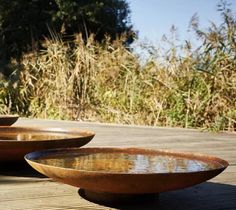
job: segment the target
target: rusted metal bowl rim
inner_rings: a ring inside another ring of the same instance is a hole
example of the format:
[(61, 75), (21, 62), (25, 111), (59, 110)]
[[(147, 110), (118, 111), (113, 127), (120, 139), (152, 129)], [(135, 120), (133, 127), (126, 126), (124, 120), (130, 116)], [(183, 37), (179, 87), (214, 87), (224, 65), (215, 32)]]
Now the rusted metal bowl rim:
[(19, 118), (19, 115), (1, 115), (0, 113), (0, 118)]
[(16, 132), (42, 132), (42, 134), (46, 133), (65, 134), (74, 135), (67, 138), (62, 137), (62, 138), (53, 139), (47, 140), (20, 140), (22, 141), (16, 140), (8, 140), (0, 139), (0, 143), (14, 143), (25, 144), (35, 142), (35, 143), (44, 142), (49, 142), (53, 141), (53, 142), (65, 140), (69, 140), (77, 139), (81, 137), (89, 137), (93, 138), (95, 136), (95, 132), (88, 130), (83, 130), (78, 128), (74, 128), (66, 129), (68, 128), (50, 127), (33, 127), (19, 126), (21, 127), (13, 126), (0, 126), (0, 132), (3, 131), (7, 133)]
[[(156, 150), (152, 149), (147, 149), (135, 147), (130, 147), (126, 148), (122, 147), (88, 147), (84, 148), (68, 148), (50, 149), (37, 151), (26, 154), (24, 157), (25, 160), (30, 163), (30, 162), (44, 167), (55, 169), (61, 169), (81, 173), (103, 175), (112, 175), (135, 176), (146, 176), (159, 175), (182, 174), (193, 174), (213, 171), (220, 170), (222, 171), (228, 167), (229, 165), (228, 161), (227, 161), (215, 156), (202, 154), (203, 153), (195, 153), (185, 152), (170, 150), (164, 150), (160, 149)], [(170, 173), (166, 172), (160, 173), (129, 173), (105, 171), (95, 171), (76, 169), (49, 165), (36, 162), (31, 157), (44, 157), (50, 154), (54, 154), (58, 153), (62, 151), (64, 152), (68, 151), (68, 153), (73, 153), (73, 151), (78, 151), (80, 150), (84, 151), (95, 150), (100, 150), (100, 152), (104, 152), (104, 150), (111, 152), (121, 152), (130, 154), (129, 152), (137, 151), (133, 154), (149, 154), (153, 154), (157, 153), (179, 157), (193, 158), (196, 160), (200, 160), (206, 162), (216, 162), (223, 167), (213, 169), (203, 170), (184, 172), (176, 172)], [(144, 153), (137, 153), (142, 152)]]

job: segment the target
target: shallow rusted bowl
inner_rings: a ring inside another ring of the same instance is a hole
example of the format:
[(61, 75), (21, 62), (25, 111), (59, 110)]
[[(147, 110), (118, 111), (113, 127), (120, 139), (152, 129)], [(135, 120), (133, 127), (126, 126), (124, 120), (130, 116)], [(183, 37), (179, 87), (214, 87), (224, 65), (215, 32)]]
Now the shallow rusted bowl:
[(0, 115), (0, 126), (10, 126), (16, 122), (18, 120), (19, 116), (17, 115)]
[(46, 149), (79, 147), (84, 145), (91, 141), (94, 136), (94, 132), (88, 131), (84, 131), (77, 129), (52, 128), (26, 127), (18, 127), (12, 126), (10, 127), (6, 126), (4, 127), (0, 127), (0, 162), (7, 161), (23, 161), (26, 154), (37, 150), (42, 150)]
[(150, 150), (138, 148), (72, 148), (70, 149), (62, 149), (42, 151), (33, 152), (25, 156), (26, 161), (35, 169), (41, 173), (58, 181), (77, 187), (82, 188), (89, 192), (102, 193), (135, 194), (152, 193), (156, 193), (188, 187), (205, 181), (212, 178), (222, 172), (228, 166), (228, 162), (219, 158), (205, 155), (161, 150)]

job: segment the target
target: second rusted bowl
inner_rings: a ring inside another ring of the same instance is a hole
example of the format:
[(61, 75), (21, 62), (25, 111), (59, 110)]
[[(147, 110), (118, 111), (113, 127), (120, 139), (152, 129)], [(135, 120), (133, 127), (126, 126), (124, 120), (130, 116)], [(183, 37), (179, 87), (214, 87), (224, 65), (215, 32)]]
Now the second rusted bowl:
[(41, 151), (30, 153), (25, 156), (26, 161), (35, 169), (41, 173), (58, 181), (77, 187), (84, 189), (88, 196), (98, 196), (100, 193), (116, 195), (121, 194), (139, 194), (156, 193), (188, 187), (205, 181), (212, 178), (222, 172), (228, 166), (228, 162), (216, 157), (201, 154), (197, 154), (159, 150), (150, 150), (138, 148), (73, 148), (69, 149), (62, 149)]
[(43, 127), (24, 127), (6, 126), (4, 127), (0, 127), (0, 162), (11, 161), (24, 161), (24, 156), (28, 153), (39, 150), (62, 148), (80, 147), (88, 143), (94, 137), (95, 133), (91, 131), (85, 131), (78, 129), (51, 128)]

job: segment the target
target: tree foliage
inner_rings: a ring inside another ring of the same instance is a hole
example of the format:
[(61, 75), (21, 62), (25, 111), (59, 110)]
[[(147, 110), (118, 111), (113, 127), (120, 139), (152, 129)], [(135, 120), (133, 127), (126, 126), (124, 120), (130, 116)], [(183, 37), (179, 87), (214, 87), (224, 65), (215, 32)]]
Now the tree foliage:
[(7, 58), (10, 56), (19, 57), (22, 52), (36, 48), (39, 46), (39, 41), (50, 35), (50, 30), (62, 34), (66, 37), (69, 37), (75, 33), (82, 33), (84, 38), (88, 37), (90, 33), (94, 33), (97, 40), (102, 40), (107, 33), (112, 39), (124, 32), (128, 34), (129, 41), (131, 41), (134, 34), (130, 23), (129, 16), (130, 12), (128, 3), (124, 0), (11, 0), (13, 1), (0, 0), (0, 59)]

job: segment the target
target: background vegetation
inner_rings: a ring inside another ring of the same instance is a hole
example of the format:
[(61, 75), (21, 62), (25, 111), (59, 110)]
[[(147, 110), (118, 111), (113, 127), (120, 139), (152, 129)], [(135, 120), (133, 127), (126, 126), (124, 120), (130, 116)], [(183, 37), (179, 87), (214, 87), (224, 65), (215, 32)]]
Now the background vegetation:
[[(177, 46), (175, 40), (167, 39), (157, 47), (142, 42), (141, 48), (148, 58), (144, 63), (140, 62), (140, 57), (124, 44), (127, 37), (121, 35), (115, 39), (107, 37), (98, 43), (95, 35), (91, 35), (85, 40), (81, 34), (75, 35), (73, 40), (64, 40), (62, 36), (52, 33), (51, 39), (45, 39), (42, 50), (23, 54), (20, 62), (15, 59), (11, 60), (9, 67), (13, 73), (8, 77), (1, 76), (0, 85), (0, 110), (1, 114), (10, 113), (16, 113), (22, 116), (43, 118), (79, 120), (161, 126), (170, 126), (204, 128), (215, 130), (227, 130), (234, 131), (236, 126), (236, 23), (231, 11), (222, 5), (220, 8), (223, 20), (219, 27), (212, 23), (209, 29), (204, 31), (199, 28), (196, 15), (191, 21), (191, 26), (200, 42), (200, 47), (194, 50), (191, 43), (187, 41)], [(169, 45), (168, 50), (161, 50), (161, 44)]]
[(103, 40), (107, 34), (112, 40), (123, 33), (127, 33), (126, 43), (131, 43), (135, 34), (132, 29), (129, 17), (130, 11), (126, 0), (42, 0), (11, 0), (13, 1), (0, 0), (0, 70), (4, 70), (3, 74), (8, 75), (11, 73), (11, 69), (6, 67), (12, 57), (20, 60), (23, 52), (36, 51), (42, 49), (41, 41), (55, 33), (60, 35), (63, 40), (72, 40), (75, 33), (81, 33), (85, 41), (88, 38), (89, 34), (94, 34), (94, 38), (99, 41)]

